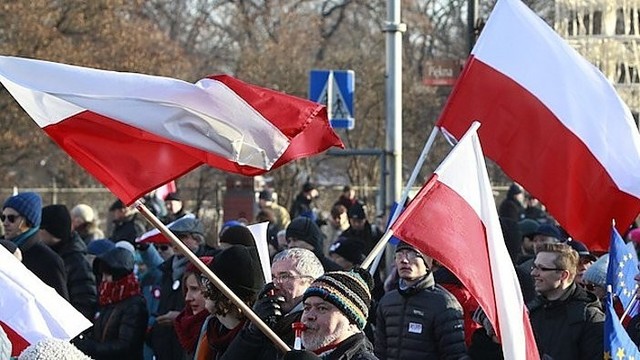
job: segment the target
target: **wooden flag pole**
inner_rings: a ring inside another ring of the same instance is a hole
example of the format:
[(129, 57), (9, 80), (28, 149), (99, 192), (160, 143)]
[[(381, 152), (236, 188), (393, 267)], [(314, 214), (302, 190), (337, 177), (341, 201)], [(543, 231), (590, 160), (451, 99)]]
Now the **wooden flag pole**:
[(197, 268), (229, 299), (237, 306), (241, 309), (244, 314), (283, 352), (287, 352), (291, 350), (287, 344), (283, 342), (274, 331), (270, 328), (229, 288), (191, 251), (142, 203), (138, 201), (134, 204), (142, 215), (168, 239), (169, 239), (172, 245), (178, 248), (181, 253)]

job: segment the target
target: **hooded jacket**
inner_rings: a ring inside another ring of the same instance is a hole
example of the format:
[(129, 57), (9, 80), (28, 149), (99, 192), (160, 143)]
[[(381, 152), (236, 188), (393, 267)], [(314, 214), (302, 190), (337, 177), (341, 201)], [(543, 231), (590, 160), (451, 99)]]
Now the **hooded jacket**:
[(547, 355), (556, 360), (582, 359), (580, 360), (602, 359), (604, 348), (604, 314), (599, 301), (596, 296), (577, 286), (574, 282), (558, 300), (550, 301), (540, 295), (528, 304), (529, 315), (540, 356)]

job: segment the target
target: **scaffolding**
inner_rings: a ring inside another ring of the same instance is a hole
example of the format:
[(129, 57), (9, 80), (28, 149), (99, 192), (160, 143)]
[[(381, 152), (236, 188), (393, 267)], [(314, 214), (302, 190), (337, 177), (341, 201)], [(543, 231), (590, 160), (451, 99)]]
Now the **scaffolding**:
[(637, 123), (640, 110), (640, 48), (640, 0), (555, 0), (555, 30), (563, 37), (584, 57), (600, 69), (611, 82), (624, 102), (628, 105)]

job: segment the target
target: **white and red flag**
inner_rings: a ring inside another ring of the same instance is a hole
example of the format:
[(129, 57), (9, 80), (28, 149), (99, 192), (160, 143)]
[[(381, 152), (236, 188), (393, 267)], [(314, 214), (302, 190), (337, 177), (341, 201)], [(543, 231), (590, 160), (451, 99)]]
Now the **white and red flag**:
[(478, 302), (491, 322), (501, 342), (505, 359), (522, 360), (540, 359), (514, 267), (505, 245), (480, 143), (475, 124), (462, 138), (436, 170), (434, 174), (410, 203), (391, 228), (395, 236), (414, 246), (452, 271)]
[(130, 204), (146, 193), (203, 164), (230, 172), (251, 176), (262, 174), (293, 160), (321, 152), (333, 146), (344, 146), (330, 127), (324, 106), (310, 101), (245, 83), (227, 75), (209, 76), (194, 84), (171, 78), (93, 69), (30, 59), (0, 56), (0, 81), (41, 128), (64, 150), (124, 202)]
[(0, 245), (0, 310), (0, 323), (12, 342), (12, 352), (15, 357), (29, 345), (37, 342), (42, 339), (51, 338), (70, 340), (92, 325), (87, 319), (53, 289), (44, 283), (3, 247)]
[(497, 163), (506, 173), (544, 203), (551, 214), (572, 236), (586, 243), (591, 250), (608, 251), (611, 219), (615, 219), (619, 231), (624, 232), (640, 211), (640, 138), (631, 113), (602, 73), (582, 57), (520, 0), (498, 0), (475, 46), (439, 120), (438, 125), (458, 139), (475, 119), (482, 123), (479, 133), (486, 155)]

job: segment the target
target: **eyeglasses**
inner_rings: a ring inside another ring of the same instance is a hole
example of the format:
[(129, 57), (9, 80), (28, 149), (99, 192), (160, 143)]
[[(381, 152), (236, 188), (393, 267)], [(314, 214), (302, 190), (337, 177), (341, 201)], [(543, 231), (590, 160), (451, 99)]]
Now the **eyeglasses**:
[(412, 261), (416, 259), (417, 258), (422, 258), (421, 254), (415, 251), (400, 251), (395, 253), (395, 260), (401, 260), (405, 258), (410, 261)]
[(21, 215), (12, 215), (14, 214), (6, 215), (2, 214), (1, 216), (0, 214), (0, 219), (3, 223), (6, 219), (7, 220), (11, 223), (14, 223), (17, 219), (21, 217)]
[(556, 268), (552, 268), (541, 266), (537, 264), (535, 264), (532, 266), (532, 270), (536, 270), (544, 272), (553, 271), (563, 271), (566, 269)]
[(293, 280), (298, 279), (304, 278), (313, 279), (313, 277), (309, 276), (298, 275), (294, 275), (287, 273), (282, 273), (278, 275), (273, 275), (272, 278), (274, 283), (277, 282), (281, 283), (293, 281)]

